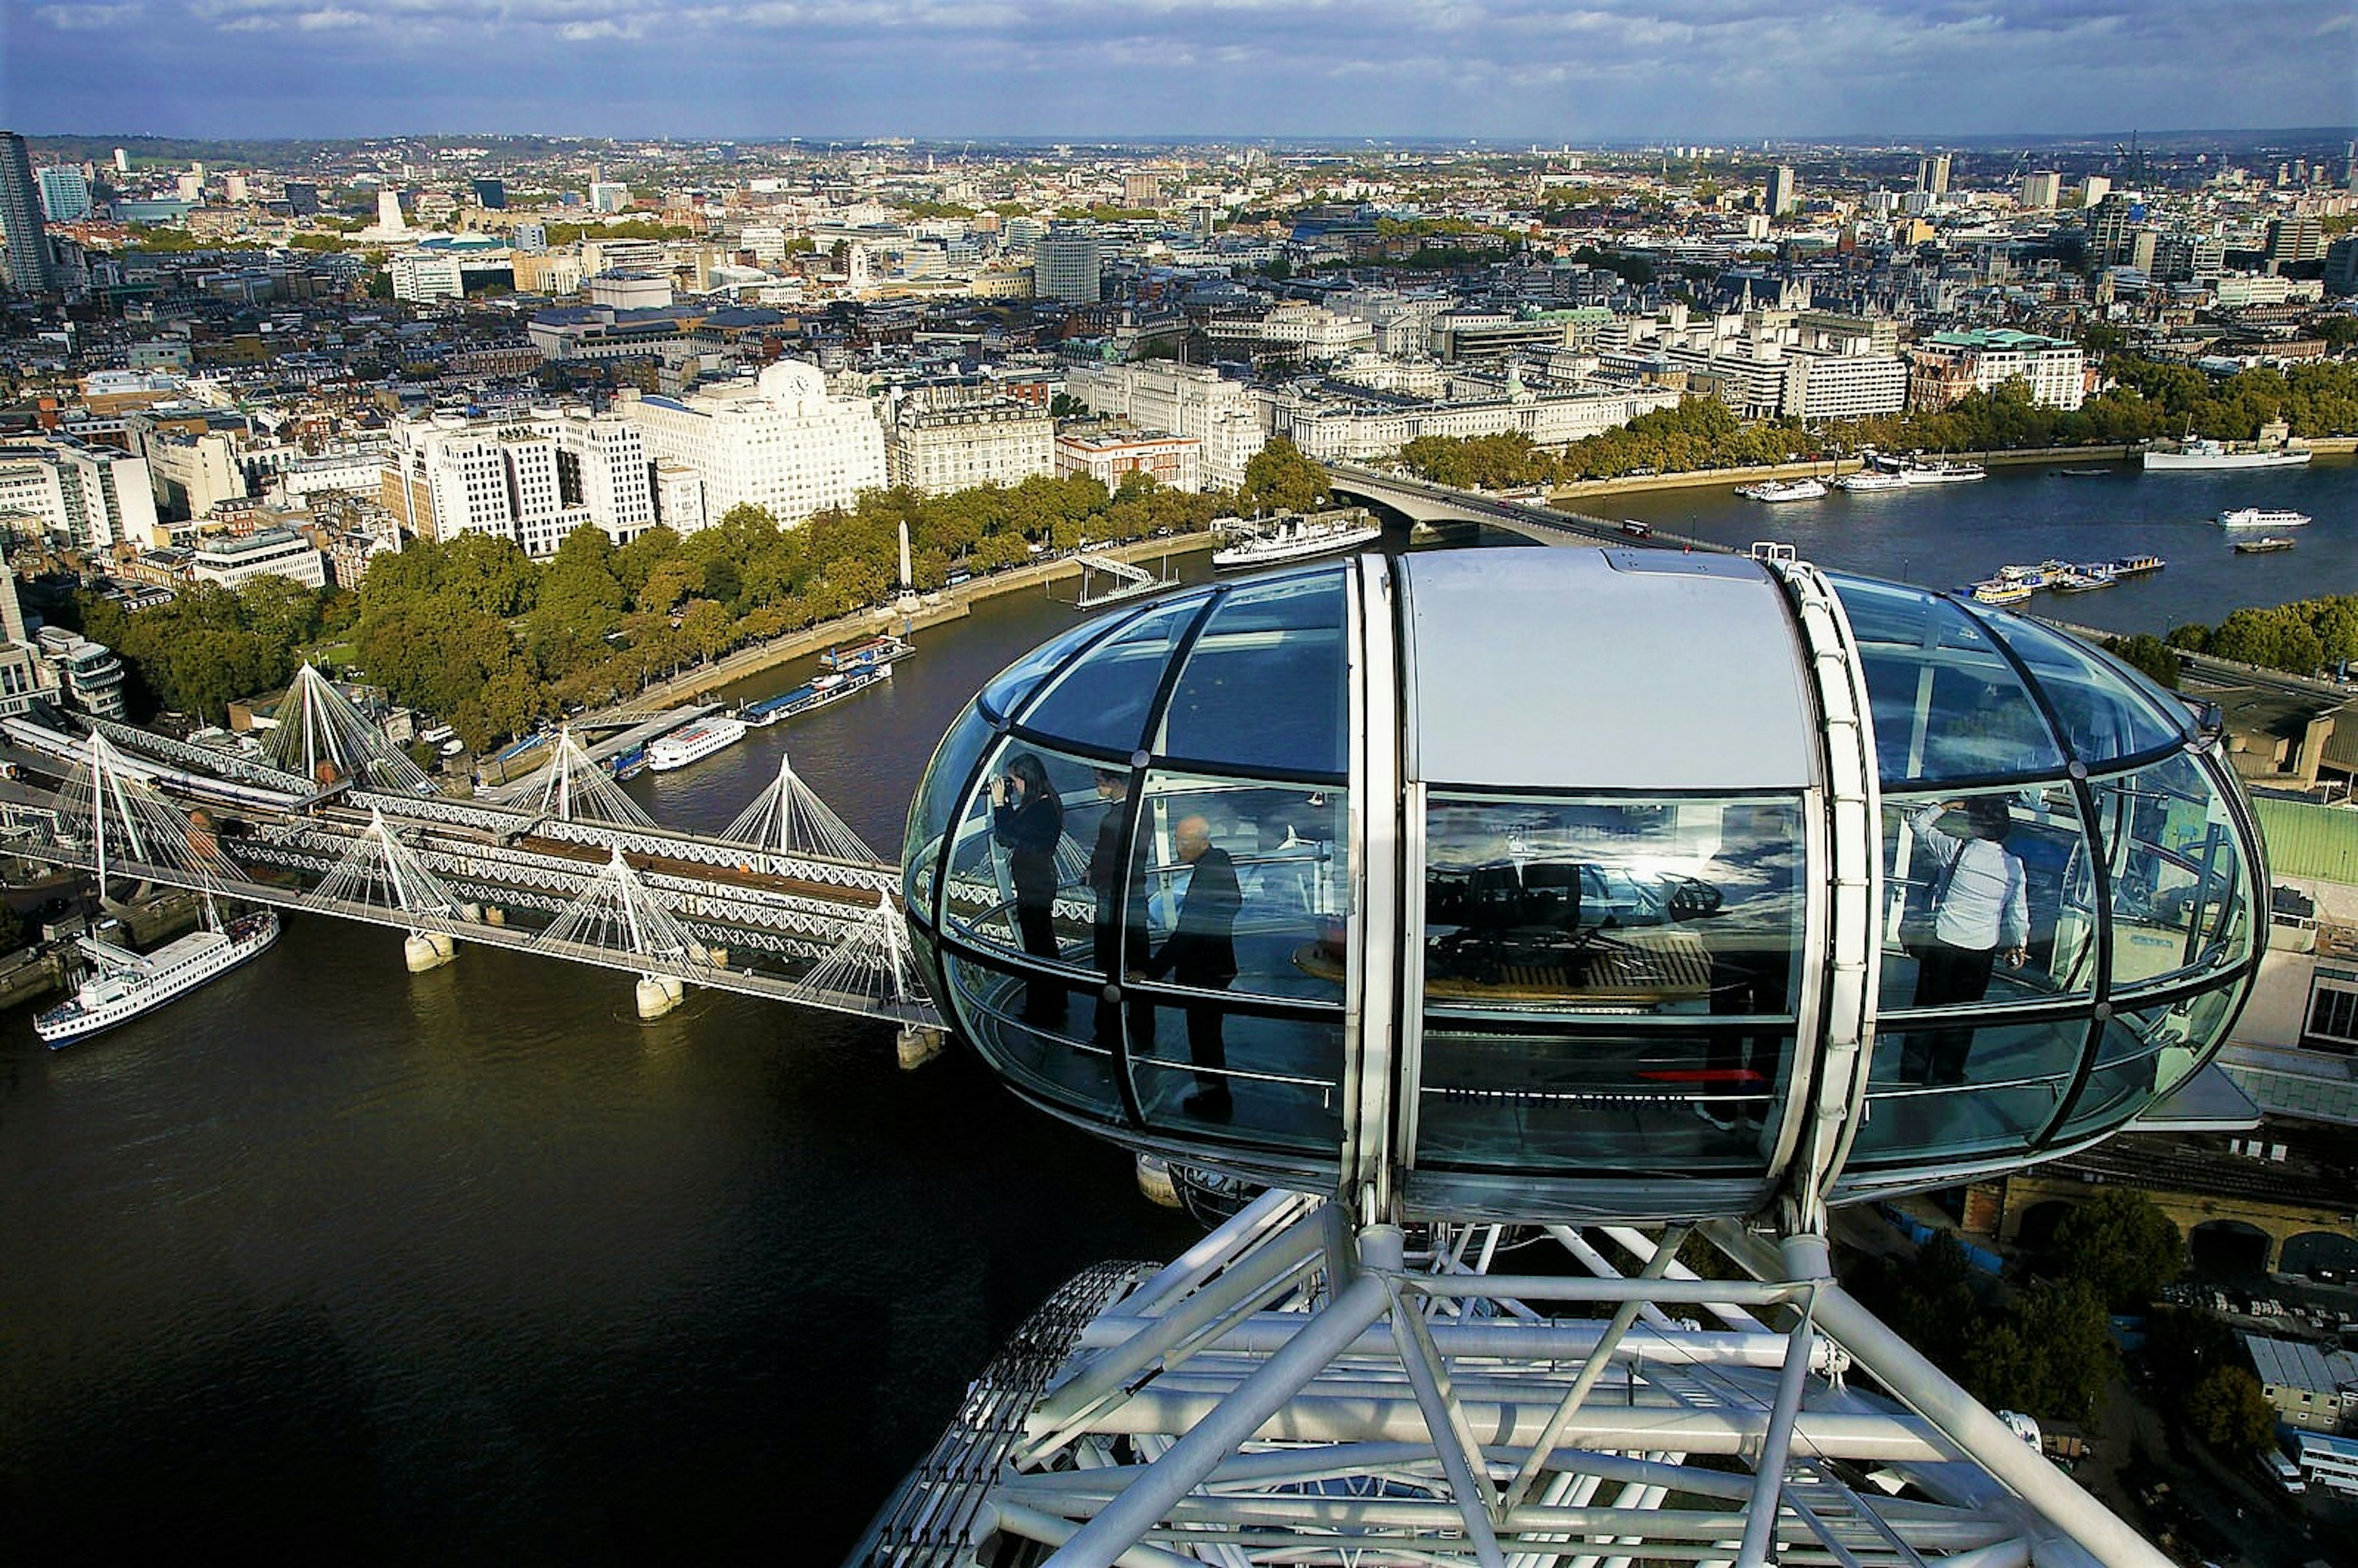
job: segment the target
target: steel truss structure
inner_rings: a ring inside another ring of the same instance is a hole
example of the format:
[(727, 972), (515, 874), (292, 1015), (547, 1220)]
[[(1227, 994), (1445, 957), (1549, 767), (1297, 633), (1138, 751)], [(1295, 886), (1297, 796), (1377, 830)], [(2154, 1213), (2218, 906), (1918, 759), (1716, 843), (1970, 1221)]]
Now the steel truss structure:
[[(1823, 1237), (1798, 1232), (1777, 1243), (1725, 1221), (1656, 1232), (1620, 1227), (1354, 1225), (1334, 1204), (1271, 1190), (1165, 1269), (1093, 1270), (1046, 1306), (971, 1390), (956, 1423), (879, 1520), (854, 1562), (903, 1564), (1468, 1564), (1589, 1568), (1643, 1563), (1909, 1565), (2152, 1565), (2167, 1561), (1849, 1296), (1832, 1278)], [(1727, 1278), (1700, 1278), (1681, 1259), (1710, 1259)]]

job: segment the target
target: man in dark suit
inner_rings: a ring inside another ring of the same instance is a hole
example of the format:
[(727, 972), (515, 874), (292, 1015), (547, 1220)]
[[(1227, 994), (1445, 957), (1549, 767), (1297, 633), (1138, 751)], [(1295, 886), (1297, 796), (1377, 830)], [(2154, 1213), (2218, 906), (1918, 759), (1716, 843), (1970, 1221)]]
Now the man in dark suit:
[[(1208, 821), (1198, 814), (1179, 820), (1173, 830), (1175, 853), (1192, 870), (1174, 930), (1145, 967), (1148, 977), (1159, 979), (1167, 974), (1179, 985), (1204, 990), (1226, 989), (1238, 973), (1231, 932), (1242, 898), (1230, 854), (1212, 843)], [(1224, 1010), (1216, 1003), (1189, 1004), (1185, 1011), (1190, 1055), (1198, 1089), (1182, 1102), (1185, 1113), (1211, 1119), (1226, 1119), (1232, 1112), (1231, 1092), (1225, 1076)]]

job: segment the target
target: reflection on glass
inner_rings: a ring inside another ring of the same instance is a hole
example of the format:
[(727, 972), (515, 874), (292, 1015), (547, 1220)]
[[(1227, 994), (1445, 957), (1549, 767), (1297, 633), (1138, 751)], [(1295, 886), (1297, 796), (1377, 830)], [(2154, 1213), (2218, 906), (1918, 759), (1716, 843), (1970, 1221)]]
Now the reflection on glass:
[(2065, 761), (2029, 693), (1996, 643), (1967, 613), (1938, 596), (1892, 586), (1842, 579), (1839, 591), (1859, 645), (1874, 718), (1880, 774), (1886, 785), (2061, 772)]
[(2143, 688), (2108, 661), (2035, 622), (2009, 617), (1993, 621), (1993, 630), (2032, 671), (2048, 702), (2053, 706), (2073, 755), (2093, 768), (2176, 745), (2185, 739), (2188, 730), (2183, 707), (2159, 711)]
[(990, 741), (991, 727), (974, 708), (965, 709), (942, 741), (913, 799), (904, 840), (904, 887), (908, 908), (921, 919), (930, 919), (934, 874), (943, 835), (956, 811), (957, 795), (976, 758)]
[[(1130, 963), (1161, 982), (1196, 989), (1228, 989), (1271, 997), (1339, 1003), (1344, 979), (1345, 927), (1349, 894), (1347, 850), (1348, 795), (1344, 790), (1156, 772), (1148, 778), (1140, 826), (1149, 957)], [(1190, 925), (1190, 911), (1207, 868), (1234, 882), (1235, 902), (1220, 958), (1229, 964), (1231, 979), (1215, 984), (1201, 960), (1205, 922), (1219, 906), (1205, 900)]]
[[(1429, 1008), (1615, 1013), (1695, 1013), (1738, 1011), (1790, 1015), (1790, 978), (1801, 933), (1798, 807), (1790, 801), (1762, 803), (1487, 800), (1435, 795), (1426, 813), (1424, 932), (1425, 996)], [(1745, 996), (1733, 1002), (1715, 994), (1739, 989)]]
[[(1711, 1170), (1759, 1166), (1773, 1144), (1782, 1086), (1766, 1074), (1704, 1084), (1698, 1065), (1722, 1054), (1758, 1048), (1759, 1033), (1733, 1028), (1586, 1029), (1480, 1022), (1427, 1014), (1417, 1133), (1417, 1163), (1423, 1169), (1517, 1170), (1537, 1174), (1588, 1173), (1604, 1167)], [(1790, 1036), (1783, 1036), (1758, 1059), (1790, 1062)]]
[(2106, 1022), (2100, 1036), (2097, 1063), (2059, 1137), (2071, 1141), (2115, 1127), (2171, 1093), (2199, 1067), (2222, 1036), (2222, 1022), (2237, 993), (2233, 989), (2182, 998), (2175, 1002), (2121, 1011)]
[[(1886, 942), (1880, 1005), (1886, 1011), (2042, 1001), (2093, 990), (2095, 930), (2093, 871), (2072, 792), (2059, 784), (2042, 791), (2012, 790), (1926, 798), (1885, 798)], [(1931, 1083), (1955, 1082), (1954, 1045), (1939, 1053)]]
[(1176, 758), (1310, 775), (1345, 773), (1348, 729), (1343, 571), (1336, 567), (1317, 574), (1238, 589), (1224, 596), (1192, 648), (1174, 693), (1158, 751)]
[(2121, 989), (2174, 974), (2234, 962), (2248, 956), (2253, 938), (2244, 871), (2223, 799), (2192, 757), (2180, 753), (2134, 774), (2099, 782), (2096, 792), (2112, 881), (2114, 985)]
[(1133, 1087), (1148, 1127), (1180, 1133), (1220, 1132), (1263, 1142), (1332, 1154), (1340, 1144), (1343, 1043), (1340, 1019), (1267, 1018), (1236, 1011), (1217, 997), (1150, 1009), (1147, 1026), (1135, 1035), (1130, 1063)]
[(2025, 1150), (2054, 1117), (2075, 1075), (2090, 1026), (2086, 1020), (1989, 1024), (1968, 1028), (1963, 1057), (1971, 1065), (1959, 1080), (1926, 1083), (1921, 1065), (1950, 1050), (1957, 1029), (1879, 1029), (1872, 1062), (1866, 1109), (1851, 1154), (1852, 1166), (1869, 1165), (1887, 1161), (1915, 1165), (1962, 1155), (1988, 1155)]
[(1135, 607), (1087, 620), (1043, 643), (1008, 667), (985, 686), (979, 700), (990, 715), (1010, 719), (1050, 674), (1088, 643), (1104, 635), (1113, 624), (1141, 612)]
[(1149, 611), (1067, 665), (1034, 700), (1020, 720), (1026, 729), (1069, 742), (1127, 754), (1142, 745), (1150, 711), (1167, 665), (1204, 605), (1199, 596)]
[[(1000, 1073), (1057, 1102), (1108, 1119), (1120, 1116), (1121, 1107), (1110, 1056), (1087, 1040), (1046, 1028), (1025, 1025), (1022, 1017), (1030, 989), (1029, 979), (953, 954), (946, 964), (958, 1025)], [(1073, 992), (1065, 1010), (1070, 1018), (1087, 1018), (1087, 1001), (1096, 988), (1087, 986)]]

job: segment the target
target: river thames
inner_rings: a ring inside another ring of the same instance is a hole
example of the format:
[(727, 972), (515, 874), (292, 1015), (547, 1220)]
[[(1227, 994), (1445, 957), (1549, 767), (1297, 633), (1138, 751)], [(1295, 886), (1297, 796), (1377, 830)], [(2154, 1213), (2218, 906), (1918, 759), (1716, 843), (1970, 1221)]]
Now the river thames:
[[(22, 1008), (0, 1019), (0, 1502), (24, 1557), (180, 1554), (588, 1563), (734, 1558), (838, 1561), (1009, 1331), (1072, 1271), (1103, 1257), (1166, 1258), (1196, 1231), (1136, 1195), (1128, 1157), (1017, 1105), (963, 1050), (903, 1073), (889, 1029), (714, 994), (653, 1025), (636, 1022), (628, 977), (475, 947), (427, 977), (405, 974), (397, 935), (296, 914), (272, 953), (173, 1007), (66, 1053), (41, 1049)], [(1617, 497), (1587, 507), (1731, 545), (1781, 538), (1828, 567), (1951, 586), (2012, 562), (2158, 554), (2171, 564), (2155, 578), (2030, 609), (2124, 632), (2218, 618), (2235, 606), (2358, 589), (2358, 470), (2343, 460), (2289, 474), (2074, 477), (2001, 469), (1984, 483), (1768, 507), (1714, 487)], [(780, 752), (878, 849), (895, 853), (908, 797), (940, 731), (987, 676), (1075, 616), (1037, 593), (1008, 596), (920, 637), (921, 652), (876, 691), (766, 731), (699, 765), (629, 786), (661, 822), (717, 832), (773, 776)], [(2209, 516), (2240, 504), (2296, 506), (2317, 519), (2283, 556), (2234, 557)], [(807, 661), (749, 681), (728, 695), (763, 697), (803, 678)]]

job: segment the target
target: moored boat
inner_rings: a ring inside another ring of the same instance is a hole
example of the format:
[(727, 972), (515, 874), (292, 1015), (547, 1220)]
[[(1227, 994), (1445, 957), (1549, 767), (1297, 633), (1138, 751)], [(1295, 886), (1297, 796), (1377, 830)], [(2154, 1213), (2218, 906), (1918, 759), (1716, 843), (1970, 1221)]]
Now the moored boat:
[(37, 1016), (35, 1033), (53, 1050), (127, 1022), (211, 980), (270, 946), (280, 932), (276, 912), (266, 908), (181, 936), (145, 957), (92, 937), (80, 938), (79, 946), (96, 967), (70, 1000)]
[(827, 705), (888, 679), (892, 672), (889, 662), (859, 668), (850, 673), (823, 673), (804, 685), (761, 702), (746, 705), (740, 716), (743, 723), (762, 728)]
[(2033, 584), (2001, 578), (1983, 579), (1971, 585), (1971, 596), (1979, 602), (1997, 606), (2011, 605), (2028, 600), (2032, 595)]
[(2048, 584), (2050, 590), (2061, 593), (2076, 593), (2113, 587), (2118, 579), (2110, 562), (2075, 564), (2056, 574)]
[(2308, 514), (2288, 509), (2273, 509), (2255, 507), (2225, 509), (2218, 514), (2217, 521), (2223, 528), (2266, 527), (2271, 528), (2301, 526), (2313, 521)]
[(1314, 516), (1287, 514), (1267, 521), (1247, 524), (1238, 541), (1214, 553), (1212, 564), (1218, 570), (1242, 569), (1279, 564), (1347, 550), (1380, 539), (1382, 526), (1357, 509)]
[(2271, 535), (2265, 535), (2258, 538), (2234, 541), (2231, 548), (2237, 554), (2253, 554), (2272, 553), (2292, 549), (2297, 542), (2292, 538)]
[(1871, 492), (1909, 489), (1909, 481), (1902, 473), (1869, 466), (1833, 481), (1835, 488), (1852, 493)]
[(682, 768), (713, 754), (742, 739), (747, 726), (736, 719), (712, 715), (653, 741), (646, 748), (646, 767), (653, 772), (666, 772)]
[(1900, 470), (1904, 481), (1910, 485), (1922, 485), (1975, 481), (1986, 478), (1985, 470), (1979, 464), (1943, 460), (1931, 463), (1919, 462), (1910, 464)]
[(862, 643), (841, 648), (829, 648), (819, 655), (821, 664), (829, 670), (847, 674), (860, 670), (880, 667), (913, 654), (915, 648), (898, 636), (883, 634)]
[(1786, 481), (1771, 480), (1736, 488), (1735, 493), (1754, 500), (1766, 503), (1779, 503), (1819, 499), (1828, 494), (1825, 483), (1814, 477)]
[(2145, 574), (2161, 569), (2168, 564), (2163, 558), (2150, 554), (2138, 554), (2118, 558), (2110, 563), (2114, 574), (2116, 578)]
[(2190, 438), (2173, 449), (2148, 448), (2139, 452), (2141, 465), (2148, 470), (2164, 471), (2293, 467), (2308, 463), (2311, 454), (2307, 449), (2263, 449), (2243, 451), (2231, 450), (2221, 441), (2206, 438)]

